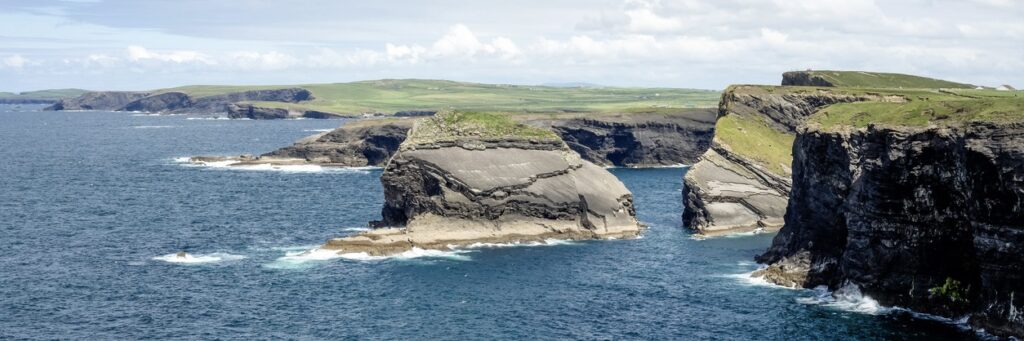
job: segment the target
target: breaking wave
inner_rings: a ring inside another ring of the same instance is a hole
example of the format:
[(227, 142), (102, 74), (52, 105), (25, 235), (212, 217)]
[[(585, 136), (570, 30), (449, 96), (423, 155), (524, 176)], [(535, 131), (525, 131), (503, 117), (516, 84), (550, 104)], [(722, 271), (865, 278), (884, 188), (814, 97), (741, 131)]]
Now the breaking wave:
[(848, 284), (833, 292), (829, 291), (827, 287), (823, 286), (819, 286), (809, 291), (814, 295), (807, 297), (802, 297), (795, 299), (798, 303), (810, 305), (818, 305), (845, 311), (874, 315), (879, 315), (888, 313), (894, 309), (892, 308), (881, 306), (876, 300), (862, 293), (856, 285)]
[(454, 249), (468, 249), (491, 248), (523, 247), (544, 246), (569, 245), (577, 245), (580, 243), (572, 241), (557, 239), (547, 239), (543, 241), (520, 242), (498, 243), (475, 243), (463, 246), (448, 246)]
[(318, 165), (282, 165), (264, 164), (242, 165), (233, 165), (239, 161), (232, 160), (208, 162), (192, 162), (190, 157), (180, 157), (172, 159), (174, 162), (188, 167), (195, 167), (230, 170), (253, 171), (273, 171), (289, 173), (354, 173), (367, 174), (372, 170), (380, 169), (380, 167), (326, 167)]
[(420, 258), (440, 258), (454, 260), (465, 261), (472, 260), (466, 253), (470, 251), (460, 250), (449, 251), (415, 248), (398, 254), (387, 256), (373, 256), (364, 252), (356, 253), (339, 253), (334, 250), (329, 250), (318, 248), (314, 248), (302, 251), (290, 251), (285, 253), (285, 255), (276, 259), (272, 262), (264, 265), (264, 267), (275, 269), (295, 269), (308, 268), (319, 262), (327, 261), (337, 259), (344, 259), (356, 261), (410, 260)]
[(185, 254), (184, 256), (180, 256), (176, 253), (169, 254), (155, 257), (151, 259), (170, 263), (185, 264), (198, 264), (213, 263), (225, 261), (231, 261), (245, 259), (245, 256), (226, 253), (194, 254)]

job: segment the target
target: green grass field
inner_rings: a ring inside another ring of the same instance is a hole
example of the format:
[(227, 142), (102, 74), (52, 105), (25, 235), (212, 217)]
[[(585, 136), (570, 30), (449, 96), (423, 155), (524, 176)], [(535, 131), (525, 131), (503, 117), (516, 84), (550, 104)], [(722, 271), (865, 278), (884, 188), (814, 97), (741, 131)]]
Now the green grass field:
[(880, 88), (951, 88), (974, 89), (975, 85), (954, 82), (931, 78), (904, 74), (871, 72), (849, 71), (816, 70), (805, 72), (811, 75), (819, 77), (823, 79), (837, 87), (857, 87)]
[(420, 121), (415, 131), (408, 139), (414, 143), (428, 143), (457, 140), (461, 138), (494, 138), (511, 137), (542, 140), (559, 140), (558, 136), (551, 130), (529, 126), (514, 120), (508, 114), (476, 112), (446, 111)]
[(7, 92), (0, 92), (0, 99), (27, 99), (50, 100), (54, 100), (62, 98), (71, 98), (79, 96), (88, 90), (76, 89), (53, 89), (51, 90), (44, 90), (23, 92), (18, 94)]
[[(390, 113), (406, 110), (450, 110), (508, 112), (592, 112), (668, 110), (682, 108), (716, 107), (720, 96), (720, 91), (667, 88), (614, 88), (610, 87), (576, 88), (471, 83), (437, 80), (378, 80), (346, 83), (294, 85), (310, 90), (314, 94), (315, 100), (300, 103), (258, 102), (251, 103), (259, 106), (300, 110), (312, 110), (348, 114), (371, 113)], [(158, 90), (157, 92), (180, 91), (197, 97), (257, 89), (273, 89), (293, 86), (281, 85), (277, 86), (190, 86)]]
[[(813, 87), (738, 85), (731, 87), (725, 91), (758, 96), (819, 93), (823, 95), (843, 95), (872, 99), (867, 101), (835, 104), (822, 108), (807, 119), (807, 124), (816, 125), (826, 130), (848, 127), (861, 128), (872, 124), (898, 126), (957, 125), (973, 121), (1000, 122), (1024, 122), (1024, 92), (975, 89), (882, 88), (874, 87)], [(727, 146), (734, 152), (760, 165), (777, 174), (784, 175), (786, 167), (792, 162), (791, 150), (795, 135), (773, 128), (763, 114), (726, 107), (728, 114), (719, 118), (716, 125), (716, 142)]]
[(974, 121), (997, 122), (1015, 122), (1024, 121), (1024, 94), (1017, 92), (987, 91), (973, 90), (968, 93), (970, 97), (954, 95), (938, 96), (928, 100), (913, 100), (903, 103), (864, 102), (836, 104), (823, 109), (810, 118), (808, 122), (818, 124), (827, 129), (842, 126), (865, 127), (871, 124), (884, 125), (923, 126), (931, 124), (942, 125), (956, 125)]

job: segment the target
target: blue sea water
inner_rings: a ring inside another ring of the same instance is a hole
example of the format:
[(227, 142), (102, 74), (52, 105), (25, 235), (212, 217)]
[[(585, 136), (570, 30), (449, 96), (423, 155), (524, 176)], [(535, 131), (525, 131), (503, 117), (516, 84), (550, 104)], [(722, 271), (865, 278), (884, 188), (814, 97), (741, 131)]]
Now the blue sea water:
[[(912, 318), (909, 313), (877, 307), (868, 300), (832, 301), (811, 290), (790, 290), (757, 283), (743, 275), (758, 267), (750, 260), (770, 244), (771, 235), (695, 240), (680, 227), (682, 169), (611, 169), (634, 193), (640, 219), (651, 226), (642, 239), (479, 249), (433, 257), (374, 260), (300, 260), (293, 256), (332, 237), (348, 234), (378, 216), (382, 201), (379, 170), (314, 171), (234, 170), (186, 166), (174, 159), (192, 155), (231, 155), (266, 152), (319, 130), (337, 127), (341, 120), (256, 121), (191, 119), (183, 116), (151, 116), (103, 112), (28, 112), (0, 109), (0, 339), (621, 339), (706, 340), (969, 339), (977, 335), (946, 323)], [(183, 250), (193, 253), (195, 263), (173, 263), (159, 258)]]

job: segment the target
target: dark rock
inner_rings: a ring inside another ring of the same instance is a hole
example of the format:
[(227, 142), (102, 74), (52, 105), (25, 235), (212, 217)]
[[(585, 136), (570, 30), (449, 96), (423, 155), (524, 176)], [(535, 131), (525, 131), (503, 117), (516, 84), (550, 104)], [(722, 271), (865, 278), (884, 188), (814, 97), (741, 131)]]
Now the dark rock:
[[(202, 114), (228, 112), (228, 105), (239, 102), (248, 101), (258, 101), (279, 102), (294, 103), (313, 99), (312, 93), (308, 90), (300, 88), (286, 88), (282, 89), (255, 90), (203, 97), (196, 99), (194, 104), (186, 110), (190, 113), (198, 113)], [(268, 115), (264, 117), (268, 119), (280, 118), (275, 115)], [(249, 117), (256, 119), (263, 119), (261, 118)]]
[(119, 110), (128, 111), (161, 112), (182, 109), (190, 107), (193, 103), (192, 98), (187, 94), (179, 92), (167, 92), (141, 98), (126, 104)]
[(287, 158), (302, 159), (311, 163), (335, 165), (352, 167), (371, 166), (383, 166), (398, 149), (401, 144), (406, 138), (406, 134), (413, 124), (412, 120), (369, 120), (353, 122), (332, 131), (308, 137), (301, 140), (290, 146), (262, 155), (262, 159), (279, 158)]
[(801, 71), (792, 71), (783, 73), (783, 77), (781, 85), (786, 86), (806, 86), (829, 87), (833, 87), (834, 85), (818, 75), (814, 75), (809, 72)]
[(433, 116), (438, 112), (431, 110), (407, 110), (405, 111), (399, 111), (394, 113), (394, 116), (399, 117), (410, 117)]
[(142, 92), (102, 91), (103, 92), (88, 92), (76, 98), (63, 99), (44, 109), (45, 110), (98, 110), (115, 111), (120, 110), (129, 103), (145, 97), (150, 93)]
[(239, 118), (258, 119), (262, 120), (269, 119), (284, 119), (289, 117), (289, 113), (288, 109), (260, 107), (249, 104), (240, 104), (228, 103), (226, 106), (228, 117), (237, 119)]
[[(698, 233), (710, 235), (758, 230), (773, 231), (781, 228), (790, 186), (789, 165), (781, 165), (782, 169), (758, 162), (757, 155), (742, 155), (743, 150), (734, 150), (720, 139), (714, 139), (712, 146), (686, 174), (683, 196), (686, 208), (682, 217), (684, 226)], [(887, 95), (862, 93), (858, 94), (830, 90), (776, 87), (742, 86), (732, 86), (724, 92), (719, 107), (719, 117), (733, 115), (739, 120), (767, 125), (781, 134), (794, 134), (802, 123), (821, 108), (832, 104), (864, 101), (895, 102), (907, 101), (904, 97)], [(792, 146), (772, 146), (788, 151)], [(731, 131), (734, 136), (744, 132)]]
[(585, 159), (599, 165), (635, 167), (692, 164), (711, 144), (715, 114), (714, 110), (698, 110), (676, 115), (635, 114), (610, 117), (580, 118), (565, 120), (555, 120), (550, 122), (551, 128), (575, 151)]
[(945, 316), (971, 315), (970, 323), (1000, 335), (1024, 336), (1024, 298), (1021, 294), (1024, 290), (1024, 124), (971, 123), (961, 127), (878, 127), (841, 131), (822, 131), (812, 126), (798, 135), (794, 147), (793, 188), (783, 227), (767, 252), (756, 259), (771, 265), (793, 263), (794, 257), (806, 258), (805, 267), (791, 266), (779, 271), (795, 273), (775, 278), (807, 278), (801, 282), (783, 284), (807, 287), (826, 285), (833, 289), (851, 285), (885, 305), (893, 305)]

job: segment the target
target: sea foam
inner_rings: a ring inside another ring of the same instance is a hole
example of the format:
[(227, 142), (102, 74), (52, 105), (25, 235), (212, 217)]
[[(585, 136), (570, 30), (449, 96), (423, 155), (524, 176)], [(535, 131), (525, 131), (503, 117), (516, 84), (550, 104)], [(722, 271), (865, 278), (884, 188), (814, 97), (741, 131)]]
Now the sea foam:
[(284, 256), (278, 258), (272, 262), (264, 265), (265, 267), (275, 269), (292, 269), (307, 268), (318, 262), (340, 259), (356, 261), (410, 260), (420, 258), (438, 258), (465, 261), (470, 260), (469, 256), (464, 253), (470, 252), (465, 250), (456, 250), (450, 251), (423, 249), (414, 247), (410, 250), (393, 255), (385, 256), (376, 256), (370, 255), (364, 252), (354, 253), (339, 253), (335, 250), (331, 250), (316, 248), (303, 251), (292, 251), (286, 252)]
[(183, 256), (179, 256), (175, 253), (154, 257), (152, 259), (170, 263), (185, 264), (197, 264), (212, 263), (226, 261), (231, 261), (245, 259), (245, 256), (226, 253), (194, 254), (186, 254)]
[(380, 167), (325, 167), (318, 165), (281, 165), (265, 164), (243, 165), (233, 165), (239, 161), (232, 160), (205, 162), (192, 162), (190, 157), (178, 157), (173, 159), (174, 162), (188, 167), (198, 167), (216, 169), (232, 170), (251, 171), (272, 171), (290, 173), (352, 173), (367, 174), (372, 170), (380, 169)]
[(491, 248), (523, 247), (545, 246), (568, 245), (577, 245), (578, 243), (573, 241), (558, 239), (547, 239), (543, 241), (520, 242), (498, 243), (475, 243), (463, 246), (455, 246), (451, 245), (448, 247), (455, 249), (468, 249)]

